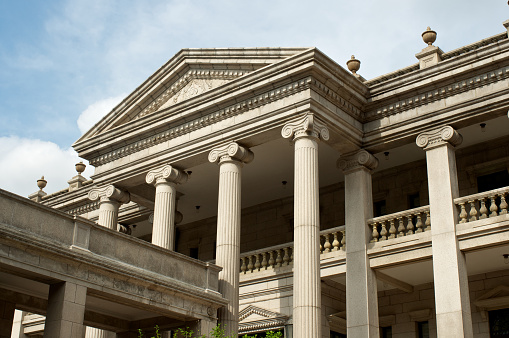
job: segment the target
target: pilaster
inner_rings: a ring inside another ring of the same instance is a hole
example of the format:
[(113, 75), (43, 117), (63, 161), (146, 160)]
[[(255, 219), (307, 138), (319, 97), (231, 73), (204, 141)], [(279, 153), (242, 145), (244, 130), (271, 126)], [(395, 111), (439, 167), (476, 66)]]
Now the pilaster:
[(88, 194), (88, 198), (93, 201), (99, 200), (99, 217), (98, 224), (111, 229), (117, 230), (118, 216), (118, 211), (121, 204), (130, 202), (130, 197), (129, 193), (121, 190), (112, 185), (109, 185), (104, 187), (92, 189)]
[(241, 146), (234, 141), (224, 146), (211, 150), (208, 158), (210, 162), (219, 163), (220, 168), (219, 181), (216, 252), (216, 264), (224, 268), (219, 274), (219, 291), (229, 302), (227, 307), (218, 310), (219, 322), (225, 329), (228, 335), (238, 336), (239, 290), (240, 252), (241, 210), (241, 169), (244, 163), (249, 163), (254, 158), (254, 154), (248, 149)]
[(374, 271), (370, 268), (369, 259), (367, 255), (367, 246), (369, 242), (371, 232), (366, 221), (373, 216), (372, 189), (372, 182), (371, 173), (378, 165), (378, 160), (371, 154), (363, 149), (358, 152), (341, 157), (336, 164), (342, 170), (345, 176), (345, 219), (347, 239), (346, 253), (347, 267), (346, 279), (347, 335), (353, 337), (379, 337), (377, 283)]
[(282, 128), (282, 137), (287, 138), (293, 138), (295, 159), (294, 186), (294, 274), (293, 309), (294, 338), (321, 338), (321, 293), (319, 237), (319, 192), (318, 143), (319, 139), (328, 140), (329, 132), (326, 126), (315, 118), (311, 113), (301, 119), (287, 124)]
[(169, 165), (149, 171), (146, 177), (146, 182), (155, 186), (156, 190), (153, 222), (152, 243), (159, 246), (173, 251), (175, 247), (175, 225), (176, 203), (176, 185), (187, 182), (188, 178), (188, 174)]
[(426, 151), (428, 177), (430, 212), (432, 228), (431, 232), (432, 240), (433, 264), (435, 298), (437, 330), (438, 337), (450, 337), (454, 336), (469, 337), (473, 335), (465, 255), (460, 251), (456, 235), (457, 211), (453, 201), (459, 194), (454, 146), (461, 144), (462, 136), (450, 126), (445, 126), (437, 129), (422, 133), (416, 139), (417, 145)]

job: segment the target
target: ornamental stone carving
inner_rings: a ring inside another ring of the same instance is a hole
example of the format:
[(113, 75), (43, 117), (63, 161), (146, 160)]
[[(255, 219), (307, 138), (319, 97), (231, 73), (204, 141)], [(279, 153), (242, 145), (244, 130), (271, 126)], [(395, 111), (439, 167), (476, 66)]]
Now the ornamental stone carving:
[(417, 145), (425, 150), (431, 149), (435, 147), (449, 143), (453, 146), (457, 146), (460, 145), (463, 139), (461, 135), (455, 129), (450, 126), (444, 126), (437, 129), (421, 133), (417, 136), (416, 141)]
[(147, 173), (146, 178), (146, 183), (151, 184), (157, 185), (155, 184), (162, 182), (166, 182), (180, 184), (187, 182), (189, 176), (186, 172), (179, 170), (175, 168), (170, 165), (164, 165), (163, 167), (151, 170)]
[(93, 201), (99, 200), (100, 202), (113, 200), (119, 203), (128, 203), (130, 200), (130, 196), (128, 192), (120, 190), (113, 185), (109, 185), (104, 187), (92, 189), (88, 194), (88, 198)]
[(240, 146), (237, 142), (232, 142), (224, 146), (216, 148), (210, 151), (208, 158), (209, 161), (213, 163), (218, 162), (220, 163), (224, 161), (231, 160), (235, 160), (244, 163), (248, 163), (252, 161), (255, 155), (247, 148)]
[(317, 138), (320, 138), (326, 142), (329, 138), (329, 131), (325, 124), (316, 119), (313, 114), (308, 114), (301, 119), (293, 122), (288, 123), (283, 127), (282, 132), (282, 137), (287, 138), (294, 137), (294, 139), (305, 136)]
[(361, 150), (356, 153), (344, 156), (338, 159), (337, 164), (338, 168), (339, 168), (345, 173), (361, 168), (369, 169), (370, 171), (376, 169), (378, 166), (378, 159), (371, 154), (365, 150)]

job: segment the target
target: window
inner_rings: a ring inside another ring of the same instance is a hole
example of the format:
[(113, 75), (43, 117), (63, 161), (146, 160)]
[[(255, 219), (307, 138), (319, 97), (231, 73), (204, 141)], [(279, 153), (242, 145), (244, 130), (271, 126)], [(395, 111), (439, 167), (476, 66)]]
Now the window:
[(389, 327), (381, 327), (380, 330), (380, 337), (383, 338), (392, 338), (392, 326), (387, 326)]
[(418, 191), (417, 193), (408, 195), (408, 205), (409, 209), (411, 209), (416, 208), (421, 206), (420, 203), (420, 197)]
[(330, 338), (346, 338), (346, 335), (332, 331), (330, 331)]
[(420, 338), (429, 338), (429, 322), (427, 321), (423, 321), (425, 322), (417, 322), (417, 337)]
[(386, 200), (379, 200), (381, 201), (374, 202), (373, 206), (374, 208), (374, 217), (377, 217), (382, 216), (387, 214), (386, 205)]
[(509, 308), (505, 309), (497, 310), (493, 311), (489, 311), (489, 317), (490, 337), (495, 338), (509, 338)]
[(477, 181), (478, 193), (483, 192), (503, 187), (509, 186), (509, 173), (507, 169), (502, 171), (496, 172), (491, 174), (479, 176), (477, 177)]
[(198, 259), (199, 251), (200, 250), (196, 247), (194, 248), (189, 248), (190, 252), (189, 256), (192, 258)]

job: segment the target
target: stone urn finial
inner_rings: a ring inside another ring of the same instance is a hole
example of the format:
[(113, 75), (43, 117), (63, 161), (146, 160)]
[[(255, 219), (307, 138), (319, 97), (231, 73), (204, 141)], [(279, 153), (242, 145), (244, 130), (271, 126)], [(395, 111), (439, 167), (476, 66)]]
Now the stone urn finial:
[(428, 44), (428, 46), (432, 46), (436, 39), (437, 33), (434, 31), (428, 26), (426, 31), (422, 33), (422, 38), (424, 42)]
[(348, 69), (354, 74), (360, 69), (360, 61), (356, 59), (354, 55), (352, 55), (350, 60), (348, 60), (346, 64), (347, 64)]
[(41, 179), (37, 180), (37, 185), (41, 191), (46, 187), (47, 183), (47, 182), (44, 178), (44, 176), (42, 176)]
[(81, 175), (84, 171), (86, 167), (86, 165), (81, 161), (75, 165), (76, 170), (78, 173), (78, 175)]

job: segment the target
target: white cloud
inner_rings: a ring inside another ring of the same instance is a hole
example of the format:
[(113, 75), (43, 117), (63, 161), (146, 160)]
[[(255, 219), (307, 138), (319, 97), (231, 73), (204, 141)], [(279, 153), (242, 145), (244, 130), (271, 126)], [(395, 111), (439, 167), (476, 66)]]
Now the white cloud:
[[(68, 187), (67, 181), (76, 175), (75, 166), (80, 160), (76, 153), (72, 148), (64, 149), (52, 142), (33, 139), (14, 137), (0, 137), (0, 178), (0, 188), (17, 194), (26, 197), (30, 194), (38, 190), (36, 182), (43, 174), (48, 183), (46, 189), (43, 189), (48, 193), (52, 193)], [(88, 166), (83, 175), (88, 178), (93, 172), (93, 167), (89, 165), (87, 161), (82, 161)]]
[(101, 100), (94, 103), (88, 106), (79, 116), (77, 122), (79, 130), (83, 134), (93, 127), (97, 122), (114, 108), (126, 95), (122, 94), (122, 95)]

